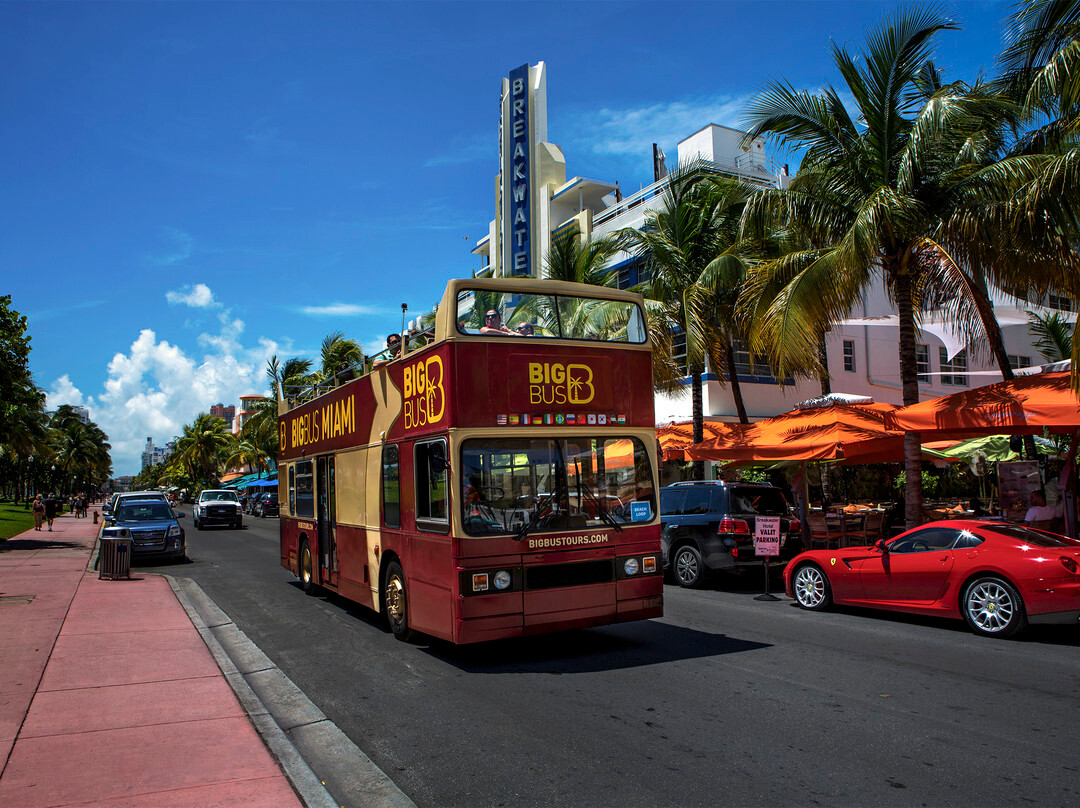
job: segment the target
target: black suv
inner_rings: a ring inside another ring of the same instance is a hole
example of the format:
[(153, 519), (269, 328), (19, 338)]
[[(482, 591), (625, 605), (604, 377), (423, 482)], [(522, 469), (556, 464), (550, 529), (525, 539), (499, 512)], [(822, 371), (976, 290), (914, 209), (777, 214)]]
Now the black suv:
[(756, 516), (780, 516), (780, 557), (770, 559), (780, 567), (803, 550), (800, 522), (794, 517), (781, 489), (768, 484), (716, 481), (675, 483), (660, 490), (660, 506), (665, 570), (670, 570), (679, 586), (694, 588), (702, 585), (711, 571), (744, 569), (751, 565), (760, 566), (763, 559), (755, 554), (753, 538)]

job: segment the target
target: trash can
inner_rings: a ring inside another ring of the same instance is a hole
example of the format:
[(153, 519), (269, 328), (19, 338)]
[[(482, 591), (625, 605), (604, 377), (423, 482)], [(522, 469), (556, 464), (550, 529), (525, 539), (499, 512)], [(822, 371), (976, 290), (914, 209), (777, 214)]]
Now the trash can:
[(99, 579), (116, 580), (122, 577), (130, 580), (131, 539), (130, 532), (127, 528), (106, 528), (100, 540), (100, 548), (98, 561)]

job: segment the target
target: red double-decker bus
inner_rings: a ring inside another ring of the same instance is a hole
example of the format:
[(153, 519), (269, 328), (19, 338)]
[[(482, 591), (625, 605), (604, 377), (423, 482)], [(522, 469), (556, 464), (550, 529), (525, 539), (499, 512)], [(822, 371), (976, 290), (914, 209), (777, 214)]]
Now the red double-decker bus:
[(279, 478), (281, 564), (297, 575), (306, 591), (328, 590), (384, 613), (396, 637), (406, 640), (416, 631), (459, 644), (662, 616), (662, 573), (650, 348), (640, 296), (614, 289), (531, 279), (468, 279), (450, 281), (429, 332), (358, 377), (325, 390), (283, 391), (279, 398), (280, 457)]

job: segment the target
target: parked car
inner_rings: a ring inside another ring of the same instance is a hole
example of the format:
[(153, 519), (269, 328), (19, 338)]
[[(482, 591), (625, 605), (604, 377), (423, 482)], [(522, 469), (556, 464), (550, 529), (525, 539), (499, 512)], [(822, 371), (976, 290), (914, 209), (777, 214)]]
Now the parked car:
[(151, 556), (164, 556), (175, 562), (182, 562), (186, 557), (186, 535), (178, 520), (185, 514), (175, 512), (163, 498), (142, 499), (128, 495), (120, 496), (115, 512), (106, 518), (102, 530), (102, 538), (130, 534), (132, 559)]
[(237, 493), (232, 490), (205, 490), (200, 493), (196, 502), (193, 516), (194, 526), (198, 530), (215, 525), (225, 525), (239, 530), (243, 525), (243, 516), (239, 499)]
[(780, 556), (769, 559), (781, 566), (802, 552), (801, 524), (793, 515), (781, 489), (767, 484), (719, 481), (675, 483), (660, 490), (660, 503), (664, 565), (680, 586), (694, 588), (703, 585), (712, 572), (743, 570), (751, 566), (760, 567), (764, 557), (755, 554), (754, 533), (757, 516), (780, 517)]
[(278, 494), (275, 492), (261, 494), (256, 498), (255, 515), (262, 517), (279, 515), (279, 505)]
[(833, 604), (866, 607), (965, 620), (974, 633), (996, 637), (1011, 637), (1030, 623), (1065, 623), (1075, 625), (1080, 618), (1080, 542), (1066, 537), (1005, 522), (954, 520), (928, 523), (871, 546), (806, 552), (793, 559), (785, 571), (785, 590), (805, 609), (821, 611)]

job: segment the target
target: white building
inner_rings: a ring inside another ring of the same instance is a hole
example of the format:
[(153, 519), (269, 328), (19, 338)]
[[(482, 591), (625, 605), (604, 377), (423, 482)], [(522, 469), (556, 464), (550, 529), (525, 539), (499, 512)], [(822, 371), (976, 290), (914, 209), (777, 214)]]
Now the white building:
[[(500, 136), (501, 171), (496, 181), (495, 218), (472, 252), (481, 257), (482, 268), (496, 275), (543, 275), (544, 257), (561, 234), (577, 229), (583, 238), (606, 235), (644, 224), (647, 211), (660, 205), (668, 181), (659, 170), (657, 182), (623, 199), (618, 183), (575, 176), (567, 180), (566, 161), (560, 146), (547, 142), (546, 68), (543, 62), (533, 66), (521, 66), (504, 79)], [(899, 333), (897, 313), (883, 287), (870, 289), (848, 317), (826, 334), (831, 391), (870, 396), (881, 402), (902, 404), (898, 353)], [(969, 387), (990, 384), (1003, 378), (986, 347), (970, 345), (955, 333), (944, 316), (934, 312), (923, 320), (918, 346), (921, 399), (928, 399)], [(787, 166), (777, 165), (767, 154), (763, 138), (747, 143), (742, 131), (710, 123), (678, 143), (678, 164), (700, 161), (713, 170), (761, 187), (785, 187), (790, 180)], [(747, 413), (753, 421), (789, 410), (798, 402), (820, 395), (820, 382), (812, 379), (779, 384), (764, 362), (751, 363), (749, 354), (736, 344), (740, 385)], [(1025, 367), (1042, 361), (1029, 330), (1026, 310), (1047, 311), (994, 291), (993, 302), (1008, 354), (1014, 367)], [(705, 369), (704, 410), (708, 417), (734, 421), (737, 416), (730, 388), (709, 368)], [(656, 409), (657, 425), (690, 419), (690, 395), (678, 397), (657, 396)], [(625, 253), (613, 259), (622, 289), (638, 284), (644, 263)], [(1051, 299), (1046, 302), (1059, 310), (1071, 311), (1070, 301)]]
[(155, 446), (151, 437), (147, 437), (145, 446), (141, 456), (141, 469), (145, 469), (150, 466), (156, 465), (166, 461), (172, 453), (174, 446), (173, 442), (167, 443), (165, 447), (159, 447)]

